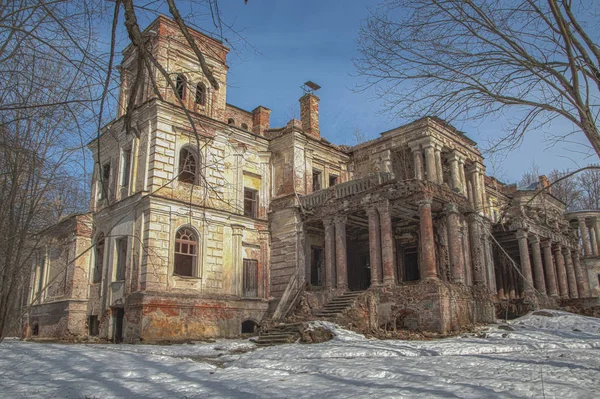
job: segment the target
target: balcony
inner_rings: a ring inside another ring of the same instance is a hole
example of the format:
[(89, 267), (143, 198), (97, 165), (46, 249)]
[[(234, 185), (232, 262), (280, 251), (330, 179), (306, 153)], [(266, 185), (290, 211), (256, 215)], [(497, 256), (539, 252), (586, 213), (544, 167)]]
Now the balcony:
[(301, 206), (306, 209), (320, 206), (330, 199), (338, 199), (361, 193), (373, 188), (391, 181), (395, 178), (392, 173), (384, 172), (377, 172), (362, 178), (353, 180), (330, 187), (326, 189), (320, 190), (311, 194), (303, 196), (300, 199)]

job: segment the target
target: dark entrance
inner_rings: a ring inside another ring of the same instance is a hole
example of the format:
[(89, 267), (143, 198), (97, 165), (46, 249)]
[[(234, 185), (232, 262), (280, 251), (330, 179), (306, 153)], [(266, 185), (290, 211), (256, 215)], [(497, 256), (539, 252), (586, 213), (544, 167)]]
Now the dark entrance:
[(321, 247), (311, 246), (311, 282), (310, 280), (311, 286), (322, 286), (323, 256), (323, 248)]
[(415, 281), (420, 279), (419, 267), (418, 262), (418, 250), (416, 246), (411, 247), (406, 247), (402, 248), (403, 258), (403, 281)]
[(124, 312), (124, 308), (113, 308), (114, 320), (114, 332), (113, 337), (114, 343), (121, 343), (123, 340), (123, 326)]
[(347, 237), (347, 261), (348, 287), (350, 291), (361, 291), (369, 288), (371, 279), (369, 247), (368, 246), (367, 236), (363, 234), (359, 239)]

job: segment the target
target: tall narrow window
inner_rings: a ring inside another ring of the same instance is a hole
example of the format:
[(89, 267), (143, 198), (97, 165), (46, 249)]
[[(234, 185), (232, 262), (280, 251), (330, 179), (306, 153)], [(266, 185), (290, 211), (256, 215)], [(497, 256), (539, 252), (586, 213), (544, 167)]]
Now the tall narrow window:
[(115, 281), (121, 281), (125, 280), (126, 263), (127, 251), (127, 237), (121, 237), (116, 240), (116, 249), (117, 253), (116, 266)]
[(109, 184), (110, 176), (110, 163), (107, 163), (102, 166), (101, 170), (101, 174), (100, 195), (99, 194), (100, 199), (103, 199), (108, 197)]
[(38, 285), (36, 294), (39, 298), (38, 300), (41, 304), (42, 297), (41, 292), (43, 291), (45, 283), (46, 265), (46, 256), (42, 256), (41, 259), (39, 267), (40, 275), (39, 273)]
[(104, 235), (100, 234), (96, 240), (95, 253), (95, 261), (93, 274), (93, 278), (92, 283), (99, 283), (102, 278), (102, 272), (104, 260), (104, 248), (105, 242)]
[(321, 172), (317, 171), (313, 171), (312, 178), (313, 188), (313, 192), (320, 190), (321, 190)]
[(122, 170), (121, 183), (122, 187), (129, 187), (131, 168), (131, 150), (124, 150), (123, 152), (123, 156), (122, 160), (123, 164)]
[(197, 171), (198, 167), (197, 163), (197, 159), (194, 153), (190, 149), (186, 148), (182, 148), (180, 152), (179, 165), (179, 173), (178, 180), (182, 182), (187, 183), (193, 184), (197, 183)]
[(251, 259), (243, 259), (243, 296), (248, 297), (258, 297), (258, 264), (257, 260)]
[(329, 175), (329, 187), (336, 185), (338, 182), (338, 176), (333, 175)]
[(255, 218), (257, 217), (258, 205), (258, 191), (247, 188), (244, 188), (244, 216)]
[(176, 232), (175, 249), (175, 255), (174, 274), (176, 275), (193, 277), (197, 258), (197, 238), (195, 233), (189, 228), (181, 228)]
[(195, 100), (196, 104), (198, 104), (204, 106), (206, 103), (206, 86), (202, 83), (198, 83), (196, 87), (196, 93)]
[(175, 92), (178, 98), (182, 100), (185, 99), (185, 90), (186, 80), (183, 74), (178, 74), (176, 78), (175, 87)]

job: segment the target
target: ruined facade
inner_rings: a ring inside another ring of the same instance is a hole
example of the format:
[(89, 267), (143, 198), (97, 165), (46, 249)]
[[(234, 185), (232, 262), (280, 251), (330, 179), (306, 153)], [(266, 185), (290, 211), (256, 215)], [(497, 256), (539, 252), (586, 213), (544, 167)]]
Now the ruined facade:
[[(370, 298), (370, 324), (383, 325), (393, 320), (402, 326), (446, 333), (476, 322), (493, 321), (496, 304), (520, 301), (525, 307), (557, 306), (562, 298), (591, 296), (588, 276), (594, 277), (588, 259), (600, 256), (597, 249), (580, 255), (579, 237), (597, 242), (600, 238), (595, 229), (579, 236), (572, 217), (564, 218), (565, 206), (547, 191), (514, 189), (486, 176), (484, 161), (473, 140), (438, 118), (428, 117), (381, 134), (377, 139), (353, 147), (335, 146), (320, 136), (319, 98), (309, 91), (300, 98), (300, 119), (278, 128), (270, 127), (270, 109), (260, 106), (248, 112), (226, 103), (228, 49), (221, 43), (198, 32), (192, 33), (219, 85), (217, 90), (204, 76), (190, 47), (172, 21), (161, 16), (144, 31), (149, 50), (165, 66), (176, 87), (172, 89), (160, 72), (138, 74), (135, 49), (127, 47), (121, 67), (120, 107), (116, 119), (105, 127), (100, 138), (89, 145), (95, 160), (90, 213), (59, 224), (62, 241), (51, 231), (45, 233), (49, 241), (33, 265), (27, 335), (44, 337), (94, 336), (128, 342), (174, 340), (237, 336), (267, 321), (286, 318), (303, 297), (316, 310), (346, 291), (364, 292)], [(65, 259), (48, 262), (49, 256), (67, 245), (70, 249)], [(136, 104), (130, 115), (123, 114), (128, 100)], [(62, 294), (55, 294), (57, 281), (64, 281)], [(53, 278), (64, 269), (64, 277)]]

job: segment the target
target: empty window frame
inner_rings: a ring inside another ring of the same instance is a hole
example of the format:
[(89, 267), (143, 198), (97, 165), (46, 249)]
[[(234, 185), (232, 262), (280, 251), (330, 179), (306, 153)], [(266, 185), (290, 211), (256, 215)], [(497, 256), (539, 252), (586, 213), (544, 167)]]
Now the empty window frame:
[(198, 159), (196, 155), (190, 148), (185, 147), (180, 150), (179, 165), (179, 171), (178, 180), (185, 183), (193, 184), (197, 184), (198, 166)]
[(258, 261), (253, 259), (243, 259), (243, 297), (258, 297)]
[(312, 177), (313, 192), (320, 190), (321, 190), (321, 175), (322, 175), (320, 171), (313, 170)]
[(116, 240), (116, 264), (115, 281), (121, 281), (125, 280), (126, 263), (127, 255), (127, 237), (121, 237)]
[(97, 283), (101, 282), (104, 259), (104, 253), (105, 239), (103, 234), (101, 234), (96, 238), (95, 253), (95, 259), (92, 283)]
[(198, 83), (196, 86), (195, 103), (200, 105), (202, 106), (206, 105), (206, 90), (207, 92), (206, 86), (202, 83)]
[(233, 118), (229, 118), (227, 121), (228, 125), (235, 125), (235, 120)]
[(329, 174), (329, 187), (333, 186), (337, 184), (338, 184), (338, 176)]
[(98, 336), (99, 334), (99, 320), (97, 315), (90, 315), (88, 318), (88, 335), (91, 336)]
[(175, 93), (178, 98), (182, 100), (186, 99), (185, 98), (185, 92), (186, 80), (184, 75), (179, 73), (176, 77), (175, 86)]
[(99, 198), (102, 199), (107, 198), (109, 193), (109, 183), (110, 179), (111, 169), (110, 163), (107, 163), (102, 166), (100, 176), (100, 189)]
[(255, 190), (247, 188), (244, 188), (244, 215), (249, 217), (256, 218), (258, 214), (258, 192)]
[(242, 123), (241, 126), (242, 129), (248, 131), (248, 125), (246, 123)]
[(191, 228), (184, 227), (177, 230), (175, 241), (175, 253), (174, 274), (180, 276), (194, 277), (195, 269), (197, 260), (198, 248), (198, 242), (196, 234)]
[(122, 162), (123, 168), (122, 166), (121, 186), (124, 187), (128, 187), (130, 182), (131, 166), (131, 154), (132, 154), (131, 150), (124, 150), (122, 156)]

